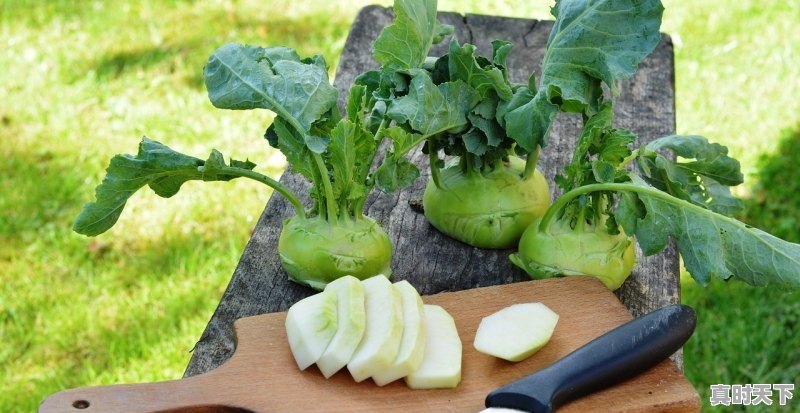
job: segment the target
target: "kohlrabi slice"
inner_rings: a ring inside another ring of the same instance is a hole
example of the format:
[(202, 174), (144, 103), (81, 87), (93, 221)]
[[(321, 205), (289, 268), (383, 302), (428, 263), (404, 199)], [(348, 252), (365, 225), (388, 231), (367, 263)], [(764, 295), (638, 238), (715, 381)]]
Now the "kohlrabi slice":
[(426, 342), (423, 360), (418, 369), (405, 377), (406, 385), (412, 389), (455, 388), (461, 380), (462, 344), (454, 320), (442, 307), (433, 305), (424, 305), (424, 317)]
[(416, 289), (407, 281), (403, 280), (394, 284), (393, 287), (400, 293), (403, 311), (403, 334), (398, 353), (393, 363), (389, 368), (380, 371), (372, 376), (377, 385), (382, 386), (410, 374), (420, 366), (423, 358), (425, 347), (425, 335), (423, 302)]
[(336, 332), (338, 324), (337, 313), (337, 296), (334, 292), (324, 291), (296, 302), (288, 311), (285, 323), (288, 340), (292, 353), (299, 368), (303, 370), (316, 362), (325, 351)]
[(390, 367), (394, 361), (398, 353), (403, 333), (403, 312), (400, 294), (384, 275), (379, 275), (367, 279), (362, 282), (365, 294), (366, 326), (364, 336), (348, 364), (347, 367), (356, 382), (360, 382)]
[(479, 352), (514, 362), (523, 360), (529, 357), (539, 350), (549, 341), (556, 326), (559, 316), (542, 303), (524, 303), (512, 305), (482, 319), (475, 336), (474, 347)]
[(338, 328), (329, 345), (316, 363), (325, 378), (329, 378), (348, 363), (363, 337), (365, 329), (365, 298), (364, 289), (359, 279), (349, 275), (329, 282), (324, 291), (336, 294), (338, 311)]

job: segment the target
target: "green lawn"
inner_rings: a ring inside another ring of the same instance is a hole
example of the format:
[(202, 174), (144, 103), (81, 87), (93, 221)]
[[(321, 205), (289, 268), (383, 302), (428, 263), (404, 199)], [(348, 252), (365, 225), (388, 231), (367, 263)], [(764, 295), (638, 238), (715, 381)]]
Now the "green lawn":
[[(371, 2), (227, 0), (167, 1), (0, 0), (0, 295), (0, 412), (32, 411), (51, 392), (79, 386), (180, 378), (193, 346), (220, 297), (270, 192), (255, 182), (192, 184), (168, 201), (147, 193), (136, 194), (113, 231), (92, 240), (70, 232), (71, 221), (84, 203), (90, 201), (109, 158), (117, 152), (134, 152), (142, 134), (180, 150), (203, 158), (212, 147), (238, 158), (248, 157), (274, 177), (283, 169), (284, 159), (261, 139), (268, 113), (213, 110), (202, 88), (201, 70), (209, 53), (227, 41), (296, 47), (302, 54), (322, 53), (334, 68), (356, 9)], [(742, 219), (800, 243), (800, 174), (792, 168), (800, 161), (800, 64), (800, 1), (668, 0), (663, 29), (675, 39), (678, 132), (702, 134), (729, 146), (747, 173), (747, 182), (739, 191), (749, 206)], [(687, 375), (707, 401), (708, 384), (798, 382), (800, 368), (800, 293), (721, 283), (703, 289), (686, 280), (684, 301), (698, 309), (699, 329), (686, 347)], [(441, 1), (441, 10), (545, 18), (548, 2), (487, 1)], [(800, 393), (797, 389), (792, 409), (800, 412)]]

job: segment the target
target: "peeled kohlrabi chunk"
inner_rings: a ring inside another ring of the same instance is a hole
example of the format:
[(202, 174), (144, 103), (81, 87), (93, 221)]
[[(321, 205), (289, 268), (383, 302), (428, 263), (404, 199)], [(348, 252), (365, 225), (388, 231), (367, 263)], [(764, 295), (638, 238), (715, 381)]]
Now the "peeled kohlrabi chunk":
[(422, 362), (425, 348), (425, 338), (423, 302), (416, 289), (408, 282), (404, 280), (394, 284), (393, 287), (400, 293), (403, 313), (403, 331), (402, 338), (398, 353), (394, 361), (390, 367), (371, 376), (377, 385), (382, 386), (406, 376), (416, 370)]
[(324, 291), (336, 294), (338, 305), (338, 328), (329, 345), (316, 363), (325, 378), (329, 378), (348, 363), (363, 337), (365, 329), (365, 298), (364, 289), (360, 280), (352, 276), (346, 276), (328, 283)]
[(285, 323), (288, 340), (292, 353), (299, 368), (303, 370), (317, 361), (328, 346), (337, 330), (337, 294), (325, 291), (306, 298), (294, 304), (288, 311)]
[(417, 370), (405, 377), (406, 385), (412, 389), (455, 388), (461, 380), (462, 346), (453, 318), (440, 306), (430, 305), (424, 305), (424, 319), (426, 339), (423, 361)]
[(362, 281), (365, 295), (366, 327), (364, 336), (348, 364), (347, 367), (356, 382), (360, 382), (391, 366), (398, 353), (403, 333), (403, 323), (402, 306), (400, 294), (392, 285), (384, 275), (378, 275)]
[(512, 305), (482, 319), (475, 336), (474, 346), (477, 351), (510, 361), (521, 361), (531, 356), (549, 341), (556, 326), (559, 316), (542, 303), (526, 303)]

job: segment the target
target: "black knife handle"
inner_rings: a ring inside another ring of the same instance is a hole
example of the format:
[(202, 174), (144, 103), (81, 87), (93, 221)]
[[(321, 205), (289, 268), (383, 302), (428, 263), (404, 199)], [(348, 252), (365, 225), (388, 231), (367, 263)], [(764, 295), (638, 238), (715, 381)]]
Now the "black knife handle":
[(599, 337), (540, 371), (491, 392), (486, 399), (486, 407), (506, 407), (533, 413), (548, 413), (569, 401), (602, 389), (642, 373), (667, 358), (681, 347), (693, 333), (697, 321), (692, 308), (684, 305), (670, 305), (633, 320)]

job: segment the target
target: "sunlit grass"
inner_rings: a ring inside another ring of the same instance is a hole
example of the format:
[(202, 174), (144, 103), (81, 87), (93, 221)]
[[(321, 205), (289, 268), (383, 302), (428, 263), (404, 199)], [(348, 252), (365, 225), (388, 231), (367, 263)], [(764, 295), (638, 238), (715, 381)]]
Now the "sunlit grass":
[[(118, 224), (107, 234), (89, 240), (70, 231), (71, 222), (84, 203), (90, 201), (110, 157), (119, 152), (133, 153), (143, 134), (202, 159), (214, 147), (226, 155), (254, 160), (259, 170), (276, 177), (284, 167), (284, 159), (260, 138), (271, 116), (266, 112), (215, 111), (209, 104), (202, 83), (202, 68), (210, 52), (226, 42), (293, 46), (303, 55), (321, 53), (334, 68), (356, 10), (372, 2), (274, 1), (40, 1), (0, 0), (0, 339), (0, 411), (33, 411), (44, 396), (67, 387), (180, 378), (194, 345), (217, 304), (270, 192), (259, 184), (240, 180), (227, 183), (189, 183), (176, 197), (166, 200), (144, 191), (132, 198)], [(797, 97), (800, 93), (800, 32), (793, 28), (800, 19), (800, 2), (712, 1), (667, 0), (664, 28), (675, 39), (678, 132), (703, 134), (730, 147), (752, 178), (744, 188), (752, 188), (759, 176), (768, 187), (773, 177), (756, 174), (758, 157), (778, 151), (782, 130), (795, 130), (800, 118)], [(704, 289), (688, 284), (685, 300), (698, 308), (700, 324), (697, 336), (686, 348), (687, 373), (700, 391), (716, 380), (778, 380), (797, 373), (798, 356), (794, 344), (797, 294), (724, 285)], [(538, 18), (547, 17), (549, 2), (441, 1), (441, 10)], [(794, 224), (751, 214), (745, 218), (767, 229)], [(748, 364), (745, 355), (768, 361)], [(799, 205), (795, 195), (779, 202)]]

